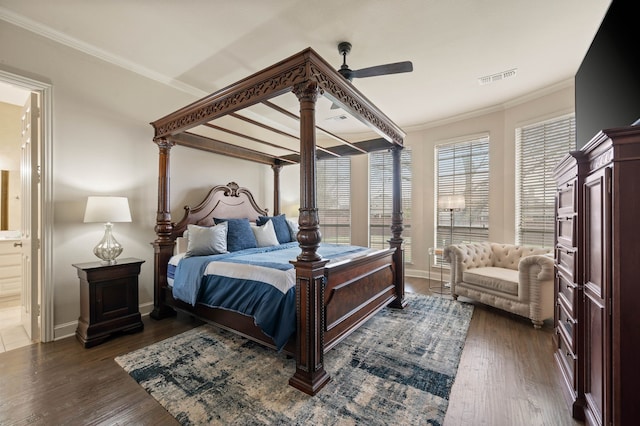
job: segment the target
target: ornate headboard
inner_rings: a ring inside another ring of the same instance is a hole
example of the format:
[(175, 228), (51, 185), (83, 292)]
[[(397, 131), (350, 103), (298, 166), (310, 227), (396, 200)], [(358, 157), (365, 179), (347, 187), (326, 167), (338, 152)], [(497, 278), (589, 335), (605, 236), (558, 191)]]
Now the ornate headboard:
[(257, 204), (251, 192), (248, 189), (240, 187), (236, 182), (231, 182), (226, 185), (219, 185), (212, 188), (202, 202), (195, 207), (185, 206), (185, 213), (182, 219), (178, 222), (173, 224), (173, 229), (170, 237), (174, 240), (183, 234), (189, 224), (194, 224), (202, 226), (210, 226), (214, 225), (213, 217), (222, 218), (247, 218), (251, 221), (255, 221), (259, 216), (268, 214), (268, 209), (261, 209)]

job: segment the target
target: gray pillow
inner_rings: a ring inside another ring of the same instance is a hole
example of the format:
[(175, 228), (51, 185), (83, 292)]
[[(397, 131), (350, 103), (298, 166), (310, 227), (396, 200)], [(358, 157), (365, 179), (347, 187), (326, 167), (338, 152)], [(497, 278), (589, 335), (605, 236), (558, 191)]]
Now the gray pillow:
[(188, 242), (187, 246), (186, 257), (227, 253), (227, 234), (228, 226), (225, 222), (217, 225), (209, 227), (205, 227), (191, 224), (187, 226), (188, 236)]
[(299, 231), (299, 225), (297, 221), (292, 219), (287, 218), (286, 221), (290, 231), (291, 238), (291, 242), (296, 242), (297, 240), (297, 235)]

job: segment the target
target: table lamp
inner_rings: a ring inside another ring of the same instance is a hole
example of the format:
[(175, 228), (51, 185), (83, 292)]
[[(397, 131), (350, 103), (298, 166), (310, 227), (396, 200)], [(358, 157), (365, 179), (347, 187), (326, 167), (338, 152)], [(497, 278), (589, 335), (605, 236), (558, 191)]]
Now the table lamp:
[(99, 196), (88, 196), (84, 218), (84, 223), (97, 222), (105, 222), (105, 232), (103, 238), (96, 246), (93, 251), (96, 256), (102, 260), (101, 264), (110, 265), (116, 264), (116, 258), (123, 252), (123, 247), (117, 242), (112, 233), (113, 222), (132, 222), (128, 201), (127, 197)]

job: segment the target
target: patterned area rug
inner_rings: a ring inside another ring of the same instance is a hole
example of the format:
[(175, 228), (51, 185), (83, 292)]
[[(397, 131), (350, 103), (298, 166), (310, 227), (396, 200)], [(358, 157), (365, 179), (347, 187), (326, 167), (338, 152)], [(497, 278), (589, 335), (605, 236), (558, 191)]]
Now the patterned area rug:
[(325, 368), (332, 379), (316, 396), (310, 397), (287, 384), (295, 369), (295, 360), (230, 333), (205, 325), (144, 348), (116, 358), (117, 362), (169, 412), (183, 425), (219, 424), (336, 425), (441, 425), (447, 409), (450, 390), (454, 380), (474, 306), (442, 298), (407, 294), (408, 306), (405, 310), (384, 309), (324, 356)]

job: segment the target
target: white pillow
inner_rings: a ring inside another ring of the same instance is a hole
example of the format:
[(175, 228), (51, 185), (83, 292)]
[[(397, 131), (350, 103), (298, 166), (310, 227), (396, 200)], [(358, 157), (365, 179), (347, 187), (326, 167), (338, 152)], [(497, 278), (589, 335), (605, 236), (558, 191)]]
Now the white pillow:
[(279, 244), (273, 223), (269, 220), (263, 226), (258, 226), (252, 223), (251, 228), (255, 236), (258, 247), (265, 247), (274, 246)]
[(176, 240), (176, 244), (174, 250), (174, 255), (185, 253), (187, 252), (188, 244), (188, 239), (184, 237), (177, 237)]
[(227, 253), (227, 234), (228, 226), (226, 222), (210, 227), (205, 227), (192, 224), (188, 225), (188, 242), (185, 257), (196, 256), (200, 256)]

